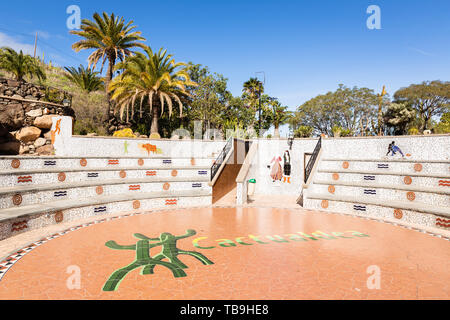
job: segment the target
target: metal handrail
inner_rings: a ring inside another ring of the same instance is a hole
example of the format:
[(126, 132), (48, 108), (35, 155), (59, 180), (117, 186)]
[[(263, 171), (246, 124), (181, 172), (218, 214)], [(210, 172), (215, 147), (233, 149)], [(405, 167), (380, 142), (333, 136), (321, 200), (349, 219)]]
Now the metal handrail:
[(233, 144), (234, 138), (231, 137), (227, 142), (226, 144), (217, 158), (214, 162), (211, 168), (211, 181), (213, 180), (223, 162), (224, 162), (227, 155), (233, 146)]
[(307, 183), (309, 177), (316, 161), (318, 154), (321, 148), (322, 137), (320, 137), (318, 142), (316, 146), (310, 159), (309, 160), (307, 165), (305, 169), (304, 176), (304, 182)]

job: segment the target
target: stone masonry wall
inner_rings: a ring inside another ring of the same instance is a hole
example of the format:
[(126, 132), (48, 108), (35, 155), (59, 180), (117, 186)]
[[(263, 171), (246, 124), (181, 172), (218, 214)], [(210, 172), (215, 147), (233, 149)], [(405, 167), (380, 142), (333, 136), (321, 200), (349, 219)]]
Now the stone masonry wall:
[[(53, 152), (53, 147), (51, 143), (51, 135), (50, 131), (52, 124), (52, 117), (68, 115), (74, 117), (73, 109), (61, 106), (64, 98), (64, 93), (55, 89), (51, 89), (50, 95), (57, 95), (56, 99), (61, 99), (60, 106), (46, 103), (46, 87), (40, 86), (25, 82), (20, 82), (13, 80), (0, 78), (0, 155), (15, 155), (19, 154), (24, 155), (28, 154), (33, 155), (51, 155)], [(32, 100), (37, 102), (21, 101), (23, 100)]]

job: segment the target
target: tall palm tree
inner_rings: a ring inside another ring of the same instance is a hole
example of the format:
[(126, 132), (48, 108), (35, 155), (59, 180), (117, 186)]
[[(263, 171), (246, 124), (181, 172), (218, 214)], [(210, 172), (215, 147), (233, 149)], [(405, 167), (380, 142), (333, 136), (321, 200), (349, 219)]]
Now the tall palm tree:
[(129, 57), (123, 62), (116, 65), (116, 70), (122, 70), (122, 73), (114, 78), (109, 85), (109, 90), (112, 94), (112, 98), (120, 108), (120, 115), (122, 119), (125, 111), (127, 114), (127, 122), (129, 114), (134, 114), (135, 105), (136, 99), (140, 100), (139, 106), (141, 116), (144, 100), (147, 101), (152, 116), (151, 133), (158, 133), (158, 124), (159, 114), (163, 114), (166, 103), (171, 117), (174, 101), (178, 104), (181, 117), (183, 105), (181, 99), (189, 95), (186, 86), (196, 86), (195, 82), (191, 81), (187, 70), (187, 64), (178, 62), (176, 63), (172, 56), (161, 48), (158, 53), (154, 53), (149, 47), (144, 48), (145, 54), (141, 53), (137, 53), (133, 56)]
[(45, 80), (46, 76), (44, 70), (40, 65), (37, 60), (29, 55), (23, 53), (21, 49), (19, 53), (13, 49), (8, 47), (4, 47), (0, 49), (0, 69), (2, 69), (13, 74), (18, 81), (23, 81), (24, 77), (27, 75), (33, 78), (33, 76), (37, 76), (39, 80)]
[[(137, 47), (144, 48), (145, 45), (138, 41), (145, 41), (140, 32), (133, 30), (137, 27), (133, 25), (133, 21), (126, 23), (123, 17), (116, 17), (113, 12), (109, 17), (104, 11), (101, 17), (99, 13), (94, 13), (93, 18), (94, 22), (87, 19), (83, 19), (79, 30), (69, 31), (73, 34), (85, 38), (73, 44), (72, 47), (76, 52), (86, 49), (94, 49), (95, 51), (88, 57), (89, 67), (95, 68), (99, 61), (102, 60), (101, 71), (102, 72), (107, 59), (108, 61), (108, 69), (106, 75), (106, 88), (113, 77), (114, 67), (117, 60), (123, 61), (127, 57), (133, 54), (132, 49)], [(110, 120), (111, 98), (106, 89), (108, 98), (108, 105), (107, 116)]]
[(280, 137), (279, 127), (284, 124), (288, 122), (292, 115), (292, 112), (286, 110), (289, 108), (286, 106), (282, 106), (280, 102), (276, 100), (275, 100), (271, 102), (271, 104), (273, 112), (273, 120), (272, 120), (274, 127), (274, 135), (275, 139)]
[[(255, 113), (257, 109), (258, 101), (262, 95), (264, 91), (263, 85), (261, 81), (260, 81), (256, 78), (251, 78), (243, 84), (243, 88), (244, 98), (246, 98), (253, 113)], [(253, 131), (255, 120), (253, 115), (253, 120), (249, 125), (249, 129)]]
[(74, 83), (84, 91), (88, 93), (102, 89), (103, 89), (103, 80), (97, 76), (100, 72), (94, 72), (91, 68), (86, 68), (81, 65), (77, 69), (73, 67), (65, 67), (65, 69), (68, 73), (65, 75), (67, 79)]

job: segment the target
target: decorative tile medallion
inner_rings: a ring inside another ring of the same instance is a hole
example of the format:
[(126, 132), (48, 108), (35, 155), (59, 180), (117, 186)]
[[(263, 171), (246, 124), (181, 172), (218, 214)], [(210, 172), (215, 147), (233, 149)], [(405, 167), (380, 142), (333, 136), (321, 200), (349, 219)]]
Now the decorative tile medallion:
[(394, 217), (397, 219), (402, 219), (403, 215), (403, 213), (401, 209), (395, 209), (394, 212)]
[(119, 165), (119, 160), (117, 159), (112, 159), (108, 160), (108, 165)]
[(323, 209), (327, 209), (329, 205), (329, 204), (328, 200), (322, 200), (321, 205), (321, 206)]
[(99, 173), (87, 173), (87, 177), (90, 178), (95, 178), (99, 177)]
[(348, 169), (349, 167), (349, 162), (345, 161), (344, 161), (342, 165), (342, 166), (344, 169)]
[(15, 169), (19, 168), (21, 164), (20, 160), (18, 159), (13, 159), (11, 162), (11, 167)]
[(63, 182), (66, 180), (66, 174), (63, 172), (62, 172), (58, 174), (58, 181)]
[(96, 189), (96, 193), (99, 195), (103, 194), (104, 190), (102, 186), (97, 186)]
[(339, 174), (337, 173), (333, 173), (332, 177), (334, 181), (335, 179), (335, 181), (339, 180)]
[(366, 206), (362, 205), (355, 205), (354, 204), (353, 209), (357, 211), (361, 211), (366, 212), (367, 209)]
[(105, 212), (107, 211), (107, 207), (105, 206), (100, 206), (102, 207), (98, 207), (94, 208), (94, 213), (100, 213)]
[(138, 164), (139, 166), (143, 166), (144, 164), (144, 160), (142, 159), (138, 159)]
[(172, 170), (171, 175), (173, 176), (171, 177), (176, 177), (178, 175), (178, 171), (176, 170)]
[(335, 187), (332, 185), (331, 184), (328, 188), (329, 193), (334, 194), (335, 192)]
[(413, 184), (412, 183), (412, 178), (410, 176), (406, 176), (404, 179), (404, 183), (407, 185)]
[(389, 169), (389, 164), (377, 164), (377, 167), (380, 169)]
[(364, 176), (364, 180), (367, 181), (375, 181), (376, 179), (376, 177), (374, 176)]
[(165, 184), (164, 182), (163, 188), (165, 191), (169, 190), (170, 186), (170, 184), (166, 182)]
[(15, 206), (17, 206), (21, 205), (21, 204), (23, 200), (22, 196), (20, 194), (16, 194), (12, 197), (12, 201)]
[(415, 193), (413, 192), (407, 192), (407, 199), (411, 201), (414, 201), (416, 198)]
[(121, 172), (120, 170), (119, 176), (122, 178), (126, 178), (127, 174), (126, 175), (126, 171), (122, 170)]
[(376, 195), (377, 193), (375, 189), (364, 189), (364, 194), (372, 195)]
[(64, 215), (62, 211), (57, 211), (54, 216), (55, 222), (57, 223), (61, 223), (63, 221), (64, 217)]
[(54, 166), (56, 165), (56, 161), (44, 161), (44, 166)]
[(132, 206), (133, 204), (133, 209), (137, 209), (136, 210), (140, 208), (141, 206), (140, 201), (138, 200), (134, 200)]
[(421, 164), (418, 163), (414, 165), (414, 170), (417, 172), (421, 172), (423, 168), (422, 164)]
[(196, 162), (195, 158), (191, 158), (191, 160), (190, 161), (192, 166), (195, 166)]
[(141, 189), (141, 186), (139, 185), (130, 185), (129, 187), (129, 191), (137, 191)]
[(146, 176), (156, 176), (157, 172), (155, 171), (146, 171)]
[(85, 167), (87, 166), (87, 160), (85, 158), (81, 158), (83, 159), (80, 159), (80, 166)]

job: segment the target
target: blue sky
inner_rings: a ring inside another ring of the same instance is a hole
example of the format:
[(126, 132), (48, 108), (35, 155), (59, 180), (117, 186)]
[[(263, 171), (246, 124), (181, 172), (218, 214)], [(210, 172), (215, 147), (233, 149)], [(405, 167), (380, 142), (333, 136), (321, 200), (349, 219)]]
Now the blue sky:
[[(147, 39), (147, 44), (154, 48), (164, 47), (180, 61), (198, 63), (208, 66), (211, 71), (221, 73), (229, 79), (229, 88), (235, 96), (241, 93), (242, 83), (259, 71), (264, 71), (266, 76), (266, 92), (294, 110), (299, 105), (316, 95), (336, 89), (340, 82), (348, 86), (368, 87), (380, 91), (384, 84), (391, 95), (399, 88), (427, 80), (449, 80), (450, 66), (450, 0), (388, 0), (331, 0), (303, 1), (230, 0), (224, 1), (183, 0), (159, 1), (151, 0), (105, 1), (101, 0), (89, 1), (43, 1), (25, 0), (21, 2), (3, 1), (0, 16), (0, 46), (9, 45), (32, 51), (35, 31), (39, 32), (38, 55), (44, 53), (46, 58), (61, 66), (75, 66), (85, 62), (89, 52), (76, 53), (71, 50), (71, 44), (79, 38), (70, 34), (66, 26), (66, 7), (74, 4), (80, 6), (82, 18), (91, 18), (94, 12), (112, 12), (134, 22)], [(370, 15), (366, 11), (369, 5), (378, 5), (381, 10), (381, 30), (369, 30), (365, 24)]]

